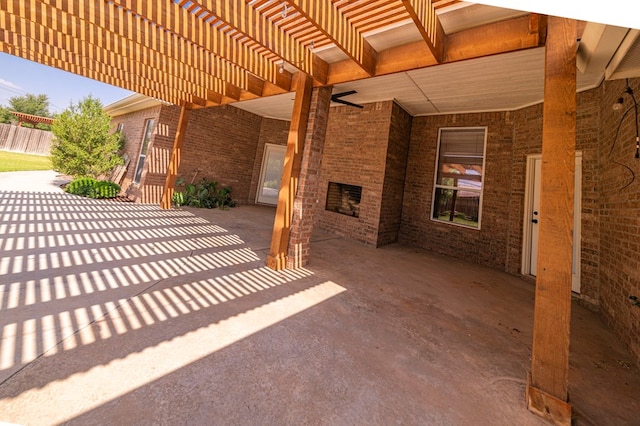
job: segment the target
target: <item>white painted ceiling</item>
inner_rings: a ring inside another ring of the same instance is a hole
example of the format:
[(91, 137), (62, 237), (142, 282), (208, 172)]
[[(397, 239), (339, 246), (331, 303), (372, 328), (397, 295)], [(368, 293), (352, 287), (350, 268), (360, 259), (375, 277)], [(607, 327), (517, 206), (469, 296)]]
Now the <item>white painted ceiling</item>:
[[(343, 99), (351, 102), (361, 104), (394, 100), (413, 116), (474, 112), (514, 110), (541, 102), (543, 98), (544, 78), (544, 47), (435, 66), (401, 73), (377, 77), (335, 85), (333, 94), (353, 90), (358, 92)], [(589, 63), (589, 58), (597, 56), (598, 60), (576, 72), (578, 92), (599, 86), (605, 77), (612, 79), (634, 76), (640, 76), (640, 31), (621, 29), (614, 31), (606, 30), (613, 28), (605, 25), (587, 24), (585, 34), (596, 34), (592, 37), (587, 37), (589, 46), (581, 46), (583, 63)], [(446, 34), (502, 20), (522, 16), (525, 12), (472, 3), (461, 2), (439, 10), (439, 17)], [(236, 107), (267, 117), (286, 120), (291, 118), (294, 93), (280, 95), (234, 103)], [(382, 50), (420, 40), (420, 35), (413, 23), (409, 22), (364, 35), (376, 50)], [(320, 57), (330, 63), (345, 59), (344, 54), (334, 47), (314, 51)], [(617, 74), (610, 66), (614, 61)], [(616, 51), (619, 57), (616, 63)]]
[[(340, 84), (334, 87), (333, 94), (356, 89), (357, 93), (343, 98), (351, 103), (364, 104), (382, 101), (394, 100), (413, 116), (470, 112), (513, 110), (541, 102), (543, 98), (544, 80), (544, 47), (522, 51), (425, 68), (417, 70)], [(293, 93), (280, 95), (236, 103), (233, 105), (262, 116), (286, 120), (290, 119), (293, 105)], [(597, 87), (603, 80), (603, 71), (584, 74), (578, 71), (577, 82), (579, 91)]]

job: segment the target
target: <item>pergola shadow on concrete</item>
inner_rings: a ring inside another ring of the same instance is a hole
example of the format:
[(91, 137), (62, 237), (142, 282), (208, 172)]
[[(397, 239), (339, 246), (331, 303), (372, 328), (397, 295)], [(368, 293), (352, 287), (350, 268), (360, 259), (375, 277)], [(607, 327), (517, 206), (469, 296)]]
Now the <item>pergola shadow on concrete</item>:
[[(590, 90), (609, 80), (639, 76), (635, 58), (640, 48), (636, 21), (625, 19), (635, 7), (629, 0), (609, 9), (594, 8), (585, 15), (582, 4), (563, 8), (543, 6), (529, 0), (507, 3), (517, 10), (503, 9), (506, 2), (480, 1), (481, 5), (453, 0), (382, 0), (378, 2), (234, 0), (216, 1), (177, 0), (48, 2), (33, 0), (6, 2), (0, 10), (3, 32), (0, 38), (0, 50), (181, 106), (175, 126), (157, 125), (155, 131), (172, 144), (170, 152), (162, 152), (145, 182), (158, 187), (163, 208), (170, 208), (183, 154), (190, 116), (198, 109), (259, 101), (269, 116), (278, 104), (290, 119), (285, 158), (267, 265), (274, 270), (301, 267), (309, 260), (309, 244), (319, 192), (318, 176), (331, 103), (361, 91), (369, 103), (399, 99), (402, 89), (410, 93), (412, 116), (450, 114), (454, 115), (503, 111), (506, 118), (514, 110), (543, 101), (540, 118), (541, 180), (539, 215), (534, 329), (527, 400), (530, 410), (554, 422), (568, 425), (572, 418), (568, 389), (574, 214), (575, 159), (579, 132), (584, 135), (602, 135), (587, 154), (601, 158), (608, 143), (608, 130), (616, 119), (602, 113), (613, 92), (605, 92), (588, 116), (603, 115), (595, 130), (579, 128), (577, 95), (580, 88)], [(605, 259), (595, 267), (604, 288), (615, 289), (615, 298), (601, 297), (604, 315), (638, 359), (636, 311), (630, 312), (629, 298), (637, 297), (633, 271), (638, 270), (634, 249), (624, 262)], [(544, 47), (537, 69), (527, 60), (519, 61), (523, 66), (498, 66), (497, 72), (487, 72), (481, 60), (478, 68), (467, 66), (476, 59), (504, 57)], [(622, 230), (610, 252), (626, 250), (637, 229)], [(607, 222), (608, 211), (591, 218), (605, 232), (619, 233), (619, 224)], [(601, 179), (596, 192), (610, 197), (603, 188), (615, 188), (625, 174), (617, 174), (609, 179)], [(495, 185), (487, 174), (487, 191), (505, 191), (515, 179)], [(397, 178), (392, 193), (401, 194), (412, 184)], [(598, 232), (595, 257), (608, 250)], [(404, 206), (393, 214), (394, 227), (405, 218)], [(460, 65), (466, 69), (456, 78), (449, 65)], [(419, 71), (433, 68), (442, 80), (438, 80)], [(364, 103), (365, 98), (349, 97), (349, 102)], [(146, 151), (140, 154), (137, 164), (145, 163)], [(615, 271), (623, 269), (625, 274), (608, 279)], [(379, 191), (376, 201), (390, 201)], [(623, 93), (633, 94), (632, 80)], [(628, 202), (622, 215), (635, 208)], [(636, 192), (630, 192), (628, 200), (635, 200)], [(633, 134), (630, 125), (622, 133)], [(493, 75), (489, 82), (479, 77)], [(610, 159), (624, 165), (627, 160)]]
[[(525, 400), (526, 372), (530, 366), (534, 289), (531, 284), (495, 270), (398, 244), (375, 249), (316, 230), (312, 242), (314, 259), (305, 269), (274, 271), (264, 266), (264, 256), (268, 253), (275, 208), (245, 205), (231, 210), (160, 210), (157, 206), (89, 200), (61, 193), (1, 191), (0, 274), (0, 421), (27, 424), (213, 424), (544, 424), (543, 420), (527, 411)], [(575, 304), (573, 308), (569, 388), (575, 424), (634, 424), (640, 411), (640, 374), (626, 351), (593, 313)]]

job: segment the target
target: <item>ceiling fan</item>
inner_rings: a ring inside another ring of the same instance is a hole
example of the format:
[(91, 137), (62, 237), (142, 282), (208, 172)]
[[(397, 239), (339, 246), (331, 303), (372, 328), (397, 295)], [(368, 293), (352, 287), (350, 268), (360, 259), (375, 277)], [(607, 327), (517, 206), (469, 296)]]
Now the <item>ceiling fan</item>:
[(341, 93), (332, 94), (331, 99), (332, 102), (338, 103), (358, 108), (363, 109), (361, 108), (365, 108), (361, 105), (357, 104), (341, 99), (342, 98), (349, 95), (355, 94), (358, 92), (354, 90), (350, 90), (352, 91), (341, 92)]

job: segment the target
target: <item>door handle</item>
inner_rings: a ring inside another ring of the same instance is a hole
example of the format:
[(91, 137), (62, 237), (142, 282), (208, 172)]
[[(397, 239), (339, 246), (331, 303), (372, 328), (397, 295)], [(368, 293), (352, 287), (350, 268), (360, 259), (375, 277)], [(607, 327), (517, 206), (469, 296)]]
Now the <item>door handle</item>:
[(538, 223), (538, 219), (532, 219), (532, 223), (537, 224)]

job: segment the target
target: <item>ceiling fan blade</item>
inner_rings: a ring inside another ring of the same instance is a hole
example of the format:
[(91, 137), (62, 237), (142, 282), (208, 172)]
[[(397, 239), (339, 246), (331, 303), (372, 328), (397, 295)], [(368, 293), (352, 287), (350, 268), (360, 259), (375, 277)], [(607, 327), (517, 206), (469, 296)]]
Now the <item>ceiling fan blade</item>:
[(357, 104), (347, 101), (339, 99), (335, 100), (332, 101), (334, 102), (350, 106), (362, 109), (365, 108), (361, 105)]
[(347, 96), (354, 94), (358, 93), (357, 92), (356, 90), (351, 90), (349, 91), (337, 93), (332, 95), (332, 97), (339, 98)]
[(362, 109), (363, 108), (365, 108), (361, 105), (360, 105), (341, 99), (342, 97), (350, 95), (357, 93), (357, 91), (353, 90), (350, 91), (333, 94), (331, 97), (331, 101), (333, 102), (342, 104)]

